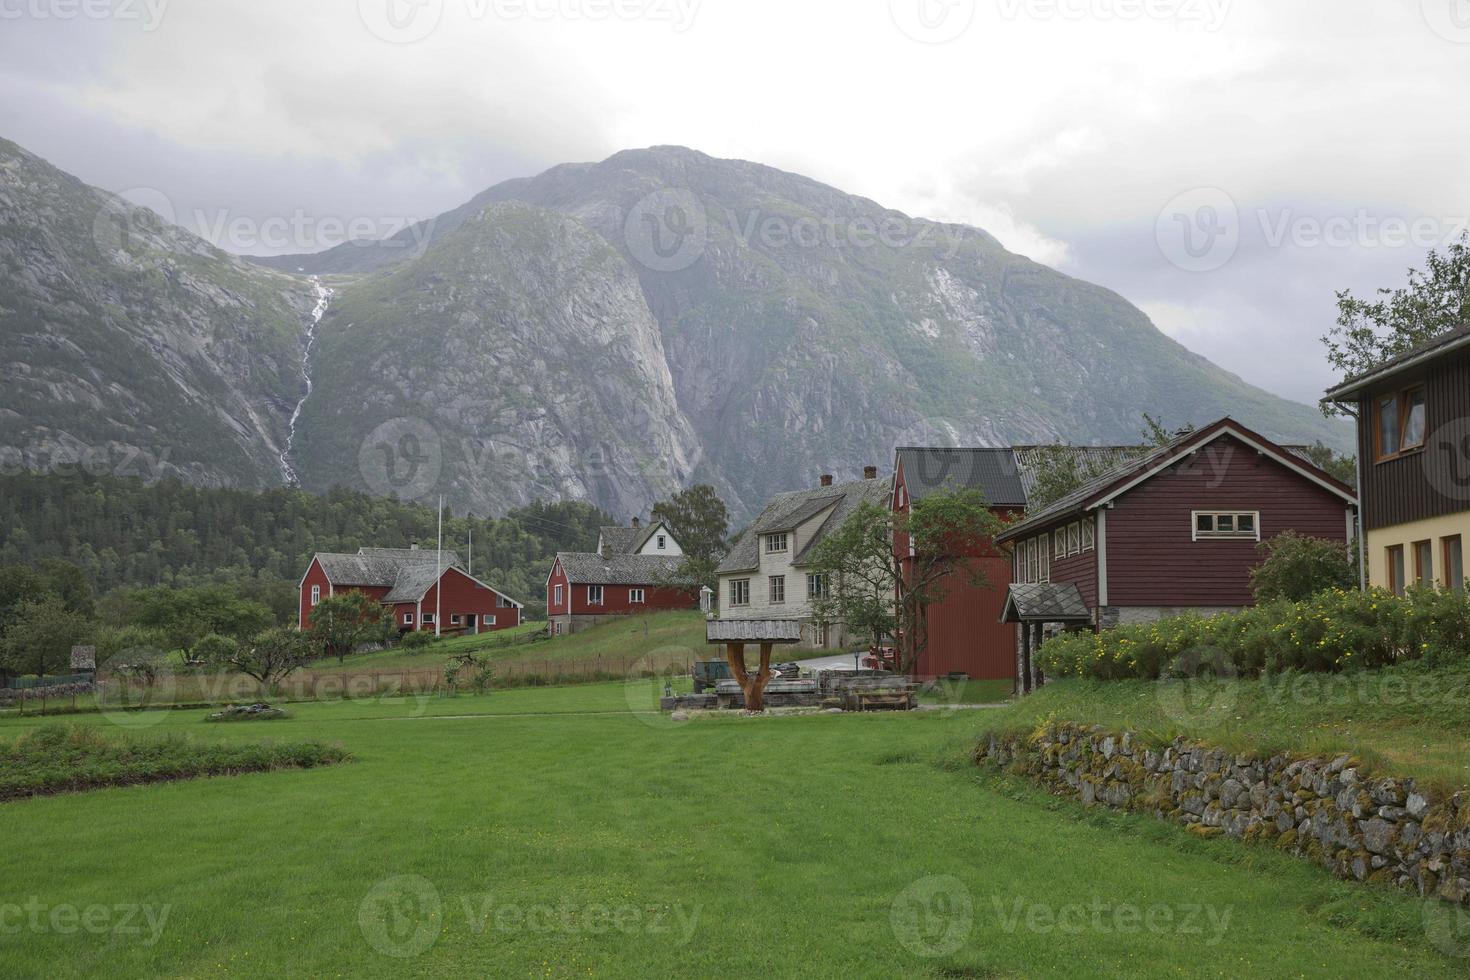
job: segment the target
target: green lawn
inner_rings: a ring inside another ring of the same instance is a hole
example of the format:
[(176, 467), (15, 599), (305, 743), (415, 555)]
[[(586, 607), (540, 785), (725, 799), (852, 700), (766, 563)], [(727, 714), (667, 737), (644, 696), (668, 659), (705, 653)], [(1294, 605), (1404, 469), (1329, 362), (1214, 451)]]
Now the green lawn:
[[(956, 976), (1283, 976), (1470, 975), (1464, 960), (1446, 958), (1426, 939), (1421, 904), (1400, 893), (1348, 884), (1271, 850), (1200, 839), (1150, 818), (1090, 811), (967, 764), (965, 751), (1001, 711), (671, 720), (651, 712), (656, 681), (453, 697), (294, 704), (292, 718), (261, 725), (206, 725), (203, 710), (128, 719), (148, 733), (189, 732), (202, 739), (323, 740), (349, 749), (354, 760), (336, 766), (97, 791), (1, 804), (0, 973), (9, 976)], [(38, 722), (10, 718), (0, 723), (0, 738), (10, 738)], [(109, 725), (105, 716), (82, 716), (78, 724)]]

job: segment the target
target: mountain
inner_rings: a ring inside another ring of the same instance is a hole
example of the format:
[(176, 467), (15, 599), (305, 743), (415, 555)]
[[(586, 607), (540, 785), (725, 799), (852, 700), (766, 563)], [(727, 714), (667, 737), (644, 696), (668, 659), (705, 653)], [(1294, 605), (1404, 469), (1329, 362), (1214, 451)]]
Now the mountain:
[[(271, 264), (308, 271), (375, 273), (407, 267), (425, 284), (464, 274), (464, 268), (431, 273), (442, 261), (435, 243), (455, 238), (469, 221), (495, 221), (508, 201), (556, 212), (599, 234), (637, 278), (644, 307), (658, 325), (679, 408), (704, 451), (695, 476), (716, 483), (748, 514), (773, 492), (809, 485), (820, 472), (850, 474), (864, 462), (886, 463), (895, 444), (910, 443), (1136, 442), (1144, 411), (1173, 423), (1205, 423), (1228, 413), (1278, 439), (1345, 446), (1347, 431), (1310, 408), (1256, 389), (1165, 336), (1121, 296), (1008, 252), (991, 236), (975, 228), (916, 219), (809, 179), (758, 164), (715, 158), (677, 146), (623, 152), (597, 164), (570, 164), (495, 186), (458, 208), (379, 244), (351, 243), (315, 255), (281, 256)], [(398, 318), (403, 330), (424, 330), (426, 320)]]
[[(885, 464), (897, 443), (1133, 442), (1145, 410), (1177, 425), (1231, 415), (1278, 439), (1346, 446), (1346, 430), (1313, 410), (1253, 388), (1166, 337), (1121, 296), (1012, 254), (982, 230), (916, 219), (795, 174), (670, 146), (623, 152), (597, 164), (569, 164), (490, 188), (462, 206), (384, 242), (346, 244), (324, 252), (244, 262), (60, 172), (11, 144), (0, 144), (0, 329), (11, 355), (0, 391), (4, 446), (120, 444), (160, 455), (188, 480), (258, 486), (283, 483), (282, 454), (300, 401), (289, 463), (309, 490), (338, 485), (426, 501), (443, 492), (454, 507), (493, 515), (538, 498), (586, 499), (628, 516), (690, 480), (712, 481), (742, 518), (774, 492), (810, 485), (822, 471), (850, 476), (865, 463)], [(307, 276), (325, 276), (334, 293), (314, 331), (315, 283)]]
[(228, 255), (147, 210), (84, 184), (10, 142), (0, 142), (0, 380), (0, 456), (11, 469), (80, 466), (92, 472), (155, 478), (168, 473), (202, 485), (280, 486), (281, 463), (291, 413), (302, 392), (303, 323), (313, 304), (310, 284)]

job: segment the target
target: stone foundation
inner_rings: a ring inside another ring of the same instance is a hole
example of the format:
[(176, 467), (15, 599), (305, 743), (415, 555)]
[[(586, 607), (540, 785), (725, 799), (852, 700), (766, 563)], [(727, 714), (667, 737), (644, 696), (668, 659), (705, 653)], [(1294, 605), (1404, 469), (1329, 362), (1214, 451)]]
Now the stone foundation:
[(1036, 779), (1054, 793), (1120, 809), (1147, 812), (1181, 824), (1202, 837), (1224, 835), (1270, 845), (1318, 863), (1342, 878), (1395, 885), (1464, 905), (1470, 897), (1470, 793), (1440, 800), (1410, 779), (1367, 777), (1346, 754), (1333, 759), (1241, 756), (1178, 739), (1165, 748), (1143, 747), (1133, 734), (1059, 723), (1029, 735), (991, 736), (976, 749), (976, 763), (1001, 766)]

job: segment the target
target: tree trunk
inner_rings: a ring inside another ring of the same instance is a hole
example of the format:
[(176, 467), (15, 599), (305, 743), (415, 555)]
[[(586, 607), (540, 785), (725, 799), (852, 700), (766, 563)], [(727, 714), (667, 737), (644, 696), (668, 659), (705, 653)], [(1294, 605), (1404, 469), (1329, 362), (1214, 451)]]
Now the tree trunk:
[(732, 674), (741, 686), (745, 699), (746, 711), (756, 713), (764, 711), (763, 696), (771, 675), (770, 662), (773, 644), (763, 642), (760, 647), (760, 666), (753, 678), (746, 670), (744, 659), (744, 643), (729, 643), (727, 647), (727, 659), (731, 667)]

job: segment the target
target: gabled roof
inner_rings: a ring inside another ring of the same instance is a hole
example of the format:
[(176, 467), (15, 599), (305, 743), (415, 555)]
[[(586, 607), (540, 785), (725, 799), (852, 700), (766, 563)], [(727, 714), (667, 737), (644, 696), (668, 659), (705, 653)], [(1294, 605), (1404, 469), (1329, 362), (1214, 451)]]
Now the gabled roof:
[(571, 584), (636, 585), (654, 585), (675, 581), (685, 561), (684, 557), (661, 555), (612, 554), (604, 556), (596, 553), (562, 552), (555, 556)]
[[(416, 602), (440, 579), (441, 572), (434, 564), (415, 563), (401, 566), (392, 589), (383, 598), (383, 602)], [(444, 571), (448, 571), (451, 566), (445, 566)]]
[(604, 554), (637, 554), (661, 528), (666, 535), (673, 536), (664, 521), (654, 521), (647, 526), (630, 527), (606, 526), (599, 528), (600, 551)]
[(1004, 623), (1089, 621), (1091, 614), (1079, 589), (1074, 583), (1018, 583), (1010, 585), (1000, 621)]
[(793, 565), (801, 565), (829, 531), (838, 527), (865, 501), (886, 507), (892, 481), (879, 478), (780, 494), (771, 500), (748, 530), (726, 555), (718, 567), (718, 574), (757, 570), (759, 566), (759, 541), (762, 535), (790, 531), (825, 512), (827, 516), (818, 530), (793, 557)]
[[(314, 557), (331, 583), (340, 586), (392, 587), (397, 580), (400, 570), (406, 566), (427, 565), (432, 572), (436, 565), (436, 552), (415, 549), (362, 548), (358, 554), (317, 553)], [(443, 564), (446, 568), (460, 565), (457, 552), (444, 551)]]
[(1230, 418), (1226, 417), (1201, 429), (1183, 434), (1138, 459), (1126, 461), (1080, 486), (1072, 492), (1010, 526), (996, 537), (997, 544), (1013, 540), (1059, 520), (1076, 515), (1105, 504), (1140, 483), (1151, 478), (1218, 438), (1228, 435), (1236, 438), (1279, 463), (1342, 498), (1350, 505), (1357, 505), (1357, 499), (1352, 489), (1295, 452), (1272, 442)]
[(1012, 447), (1028, 504), (1035, 491), (1039, 469), (1047, 463), (1049, 454), (1063, 453), (1071, 457), (1080, 472), (1098, 474), (1108, 471), (1148, 453), (1151, 447), (1143, 445), (1084, 446), (1058, 444), (1046, 445), (1022, 445)]
[[(400, 561), (422, 562), (435, 563), (437, 553), (434, 549), (404, 548), (365, 548), (359, 548), (359, 554), (364, 556), (394, 559)], [(461, 565), (457, 551), (446, 549), (443, 553), (443, 563), (446, 567)]]
[(930, 494), (948, 487), (979, 489), (987, 503), (996, 506), (1025, 506), (1026, 492), (1016, 454), (1009, 448), (900, 447), (897, 451), (897, 465), (903, 469), (904, 483), (911, 501), (921, 501)]
[(1323, 400), (1329, 402), (1353, 401), (1363, 389), (1389, 379), (1400, 373), (1412, 370), (1427, 362), (1455, 351), (1470, 349), (1470, 324), (1466, 324), (1443, 333), (1346, 380), (1326, 393)]

